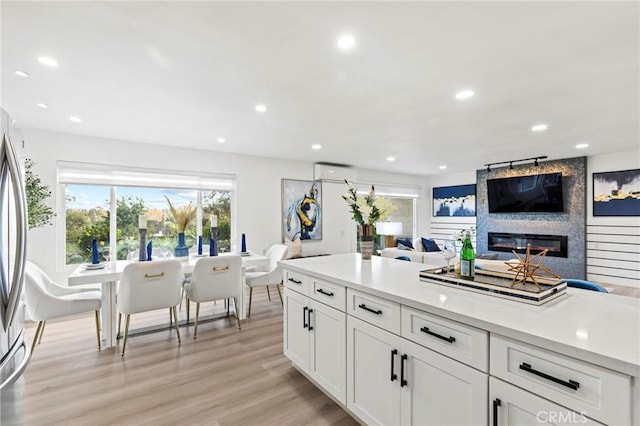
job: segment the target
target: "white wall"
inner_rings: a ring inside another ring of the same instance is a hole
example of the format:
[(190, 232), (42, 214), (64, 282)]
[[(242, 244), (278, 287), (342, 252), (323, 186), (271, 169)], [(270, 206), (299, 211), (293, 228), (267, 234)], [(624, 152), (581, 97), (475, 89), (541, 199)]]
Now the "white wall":
[[(180, 171), (220, 173), (237, 175), (236, 222), (235, 244), (239, 245), (240, 233), (246, 233), (248, 249), (261, 253), (274, 243), (281, 241), (280, 212), (282, 178), (306, 180), (313, 180), (313, 163), (282, 160), (146, 144), (40, 131), (30, 129), (22, 131), (26, 146), (24, 155), (35, 162), (34, 171), (52, 190), (52, 205), (63, 205), (62, 194), (56, 183), (56, 161), (61, 160)], [(303, 242), (303, 254), (340, 253), (355, 251), (355, 226), (351, 220), (347, 206), (340, 195), (346, 193), (346, 185), (339, 183), (323, 182), (323, 241)], [(55, 239), (64, 233), (55, 231), (64, 229), (64, 217), (59, 213), (54, 226), (30, 230), (28, 236), (28, 258), (37, 263), (58, 282), (65, 283), (70, 270), (57, 265), (55, 260), (64, 248), (62, 241)], [(368, 171), (364, 171), (357, 177), (373, 181), (425, 186), (423, 177)], [(426, 225), (422, 223), (418, 227), (424, 230)]]
[(640, 169), (640, 150), (633, 151), (593, 156), (587, 158), (587, 221), (586, 248), (587, 280), (607, 284), (614, 284), (640, 288), (640, 217), (593, 217), (593, 173), (618, 171), (636, 169)]

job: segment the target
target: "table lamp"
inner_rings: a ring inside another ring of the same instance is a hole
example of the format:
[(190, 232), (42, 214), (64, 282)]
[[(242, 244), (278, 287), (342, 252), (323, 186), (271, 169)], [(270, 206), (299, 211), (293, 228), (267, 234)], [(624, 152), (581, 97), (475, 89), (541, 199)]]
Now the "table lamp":
[(376, 222), (376, 232), (380, 235), (386, 235), (385, 247), (394, 247), (394, 236), (398, 236), (403, 234), (403, 226), (401, 222)]

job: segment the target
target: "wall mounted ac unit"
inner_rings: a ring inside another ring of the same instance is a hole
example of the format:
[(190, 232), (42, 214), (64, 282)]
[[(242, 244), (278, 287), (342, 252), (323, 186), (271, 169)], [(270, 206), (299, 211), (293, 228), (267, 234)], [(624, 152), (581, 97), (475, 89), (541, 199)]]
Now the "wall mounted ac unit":
[(342, 182), (346, 179), (352, 182), (357, 180), (357, 171), (350, 166), (328, 163), (316, 163), (314, 166), (314, 180), (317, 180), (333, 182)]

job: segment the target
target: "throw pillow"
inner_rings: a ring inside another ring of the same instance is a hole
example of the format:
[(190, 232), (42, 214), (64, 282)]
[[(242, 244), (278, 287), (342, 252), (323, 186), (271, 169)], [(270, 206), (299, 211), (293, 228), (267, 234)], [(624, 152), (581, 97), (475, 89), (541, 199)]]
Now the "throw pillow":
[(286, 259), (289, 259), (302, 257), (302, 247), (301, 241), (298, 237), (293, 241), (285, 237), (285, 244), (287, 247), (287, 252)]
[(431, 238), (421, 238), (422, 242), (425, 252), (436, 252), (441, 251), (436, 242)]
[(412, 242), (410, 238), (397, 238), (397, 244), (399, 248), (400, 244), (412, 250), (414, 249), (413, 243)]
[(414, 250), (410, 247), (408, 247), (403, 244), (399, 242), (397, 246), (398, 249), (401, 250), (407, 250), (409, 251)]

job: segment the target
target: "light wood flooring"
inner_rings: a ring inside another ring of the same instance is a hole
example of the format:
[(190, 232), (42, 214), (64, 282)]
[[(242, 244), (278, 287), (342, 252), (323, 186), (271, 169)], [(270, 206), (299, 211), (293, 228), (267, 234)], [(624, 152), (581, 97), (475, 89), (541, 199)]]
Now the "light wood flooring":
[[(125, 357), (120, 356), (121, 343), (115, 348), (97, 351), (93, 313), (47, 323), (42, 342), (36, 349), (25, 375), (24, 426), (54, 425), (289, 425), (357, 425), (354, 420), (296, 370), (282, 353), (282, 310), (277, 294), (272, 288), (273, 302), (268, 302), (264, 289), (257, 289), (254, 293), (252, 317), (242, 322), (242, 330), (238, 330), (234, 316), (199, 325), (197, 341), (193, 339), (193, 326), (181, 327), (182, 343), (178, 344), (175, 331), (163, 331), (129, 338)], [(131, 328), (168, 321), (168, 309), (148, 314), (132, 315)], [(201, 315), (224, 311), (223, 303), (201, 305)], [(26, 332), (29, 339), (35, 334), (35, 326), (28, 323)], [(186, 315), (184, 305), (179, 314), (183, 319)], [(195, 305), (191, 304), (191, 316), (195, 311)]]

